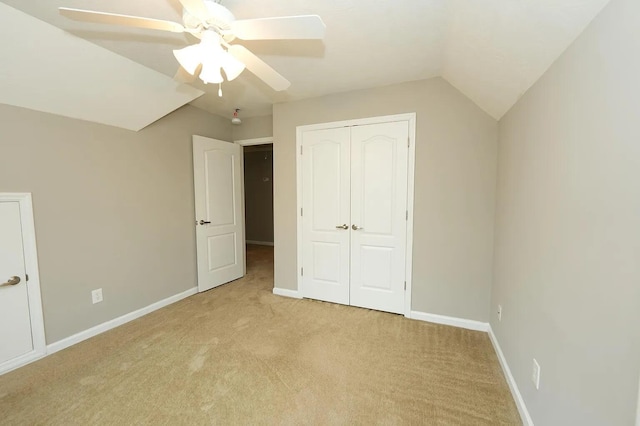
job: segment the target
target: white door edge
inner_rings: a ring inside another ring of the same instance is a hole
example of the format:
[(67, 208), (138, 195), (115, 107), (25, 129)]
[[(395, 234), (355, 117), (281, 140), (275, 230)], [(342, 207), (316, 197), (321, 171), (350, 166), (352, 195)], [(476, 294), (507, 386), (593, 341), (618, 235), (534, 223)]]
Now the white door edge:
[(33, 350), (19, 357), (0, 364), (0, 374), (19, 367), (45, 355), (46, 351), (46, 342), (43, 315), (38, 262), (32, 199), (31, 193), (0, 193), (0, 201), (19, 202), (25, 266), (29, 279), (27, 282), (29, 306), (33, 344)]
[(296, 127), (296, 166), (297, 208), (296, 213), (297, 221), (297, 290), (299, 294), (303, 294), (303, 284), (301, 266), (303, 262), (302, 220), (301, 211), (303, 204), (301, 151), (302, 147), (302, 134), (307, 131), (329, 129), (333, 128), (404, 121), (409, 123), (408, 179), (407, 208), (408, 212), (406, 248), (406, 284), (404, 316), (410, 319), (411, 313), (412, 273), (413, 251), (413, 221), (414, 199), (415, 163), (416, 119), (416, 112), (373, 117), (299, 126)]

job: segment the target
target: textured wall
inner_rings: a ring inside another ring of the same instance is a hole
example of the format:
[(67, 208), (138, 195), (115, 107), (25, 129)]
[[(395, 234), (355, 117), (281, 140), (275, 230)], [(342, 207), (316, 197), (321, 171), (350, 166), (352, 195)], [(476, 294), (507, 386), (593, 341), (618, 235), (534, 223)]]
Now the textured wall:
[(426, 312), (484, 321), (488, 321), (492, 268), (497, 138), (497, 122), (442, 79), (438, 78), (373, 89), (345, 93), (307, 100), (274, 105), (273, 125), (274, 135), (275, 281), (275, 287), (291, 289), (297, 288), (296, 230), (296, 126), (366, 117), (413, 112), (417, 113), (416, 168), (415, 184), (414, 247), (412, 309)]
[[(640, 3), (636, 0), (613, 0), (546, 74), (500, 122), (495, 260), (495, 283), (493, 289), (491, 323), (535, 424), (542, 425), (633, 425), (635, 420), (640, 364), (640, 184), (640, 56)], [(534, 356), (541, 366), (541, 386), (536, 391), (530, 379)], [(503, 306), (502, 322), (498, 322), (495, 312), (498, 304)]]
[[(4, 105), (0, 105), (0, 159), (0, 192), (32, 192), (47, 342), (51, 343), (193, 287), (196, 283), (193, 178), (191, 135), (197, 134), (225, 140), (231, 140), (230, 122), (189, 106), (184, 107), (137, 133), (120, 129)], [(91, 303), (91, 289), (103, 288), (104, 302), (95, 305)]]

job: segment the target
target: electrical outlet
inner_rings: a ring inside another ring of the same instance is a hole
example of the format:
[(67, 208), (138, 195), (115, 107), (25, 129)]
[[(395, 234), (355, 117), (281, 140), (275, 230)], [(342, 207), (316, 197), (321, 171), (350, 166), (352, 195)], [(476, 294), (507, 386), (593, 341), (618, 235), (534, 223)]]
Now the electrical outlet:
[(502, 306), (500, 305), (498, 305), (498, 310), (497, 312), (498, 316), (498, 320), (501, 321), (502, 315)]
[(537, 389), (539, 389), (540, 381), (540, 366), (534, 357), (533, 362), (533, 366), (531, 379)]
[(103, 297), (102, 290), (101, 288), (98, 289), (94, 290), (91, 292), (93, 305), (94, 304), (95, 304), (103, 301)]

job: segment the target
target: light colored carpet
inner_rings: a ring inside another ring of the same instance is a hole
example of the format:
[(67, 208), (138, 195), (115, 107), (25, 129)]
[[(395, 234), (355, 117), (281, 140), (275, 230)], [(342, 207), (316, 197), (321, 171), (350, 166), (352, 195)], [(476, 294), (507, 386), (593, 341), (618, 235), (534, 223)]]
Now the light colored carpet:
[(248, 246), (248, 275), (240, 280), (187, 299), (0, 377), (0, 425), (44, 424), (65, 425), (113, 424), (186, 425), (215, 424), (394, 424), (473, 425), (522, 424), (487, 334), (406, 319), (401, 316), (315, 301), (289, 299), (273, 295), (273, 251), (272, 247)]

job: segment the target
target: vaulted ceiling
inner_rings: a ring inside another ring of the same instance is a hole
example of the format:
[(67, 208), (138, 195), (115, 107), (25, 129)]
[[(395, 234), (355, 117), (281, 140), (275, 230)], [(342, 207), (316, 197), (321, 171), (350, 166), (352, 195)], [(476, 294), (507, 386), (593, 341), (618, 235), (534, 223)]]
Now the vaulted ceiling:
[[(610, 0), (273, 0), (222, 0), (222, 4), (231, 10), (238, 19), (308, 14), (319, 14), (327, 25), (325, 41), (263, 41), (241, 42), (293, 83), (286, 92), (275, 92), (246, 70), (237, 80), (223, 84), (223, 98), (217, 97), (217, 88), (196, 83), (196, 88), (207, 92), (191, 104), (222, 116), (230, 116), (234, 108), (241, 108), (243, 117), (271, 114), (272, 103), (441, 76), (498, 120), (544, 72)], [(187, 35), (74, 22), (60, 16), (56, 8), (63, 6), (150, 17), (181, 22), (181, 8), (178, 0), (1, 0), (6, 4), (168, 76), (173, 76), (178, 66), (171, 51), (196, 41)], [(19, 43), (21, 34), (17, 31), (14, 42)]]

